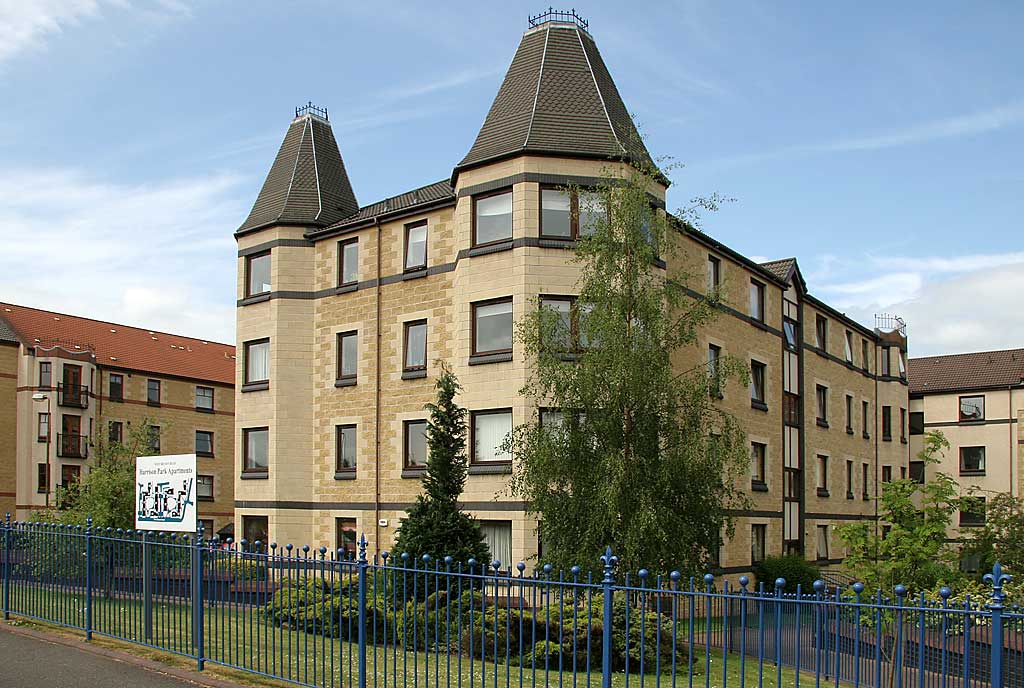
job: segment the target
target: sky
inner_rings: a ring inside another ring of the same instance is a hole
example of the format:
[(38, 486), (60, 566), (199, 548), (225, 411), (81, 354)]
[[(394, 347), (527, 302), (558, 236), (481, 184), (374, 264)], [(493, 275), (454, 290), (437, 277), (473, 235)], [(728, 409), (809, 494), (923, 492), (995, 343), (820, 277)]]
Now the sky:
[[(327, 108), (357, 197), (363, 205), (447, 177), (474, 140), (530, 15), (545, 8), (524, 3), (250, 2), (163, 0), (0, 0), (0, 300), (222, 341), (234, 341), (236, 248), (233, 233), (249, 211), (296, 107), (309, 101)], [(812, 293), (869, 326), (875, 313), (897, 313), (907, 321), (911, 356), (1024, 346), (1022, 210), (1024, 195), (1024, 72), (1018, 38), (1024, 28), (1024, 4), (1011, 2), (652, 2), (635, 5), (597, 0), (578, 6), (654, 156), (669, 156), (684, 166), (671, 173), (670, 210), (717, 191), (735, 200), (702, 221), (705, 232), (757, 260), (796, 256)]]

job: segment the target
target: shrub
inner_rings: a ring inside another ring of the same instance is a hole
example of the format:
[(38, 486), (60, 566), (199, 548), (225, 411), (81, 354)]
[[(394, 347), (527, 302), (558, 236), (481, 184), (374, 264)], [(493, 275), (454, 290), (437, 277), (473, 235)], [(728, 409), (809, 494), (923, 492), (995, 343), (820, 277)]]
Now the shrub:
[(798, 584), (802, 592), (809, 594), (813, 592), (813, 582), (819, 578), (820, 573), (818, 568), (799, 555), (787, 555), (775, 557), (769, 557), (754, 565), (754, 572), (757, 582), (764, 584), (766, 591), (774, 590), (775, 579), (782, 578), (786, 580), (785, 592), (796, 593)]

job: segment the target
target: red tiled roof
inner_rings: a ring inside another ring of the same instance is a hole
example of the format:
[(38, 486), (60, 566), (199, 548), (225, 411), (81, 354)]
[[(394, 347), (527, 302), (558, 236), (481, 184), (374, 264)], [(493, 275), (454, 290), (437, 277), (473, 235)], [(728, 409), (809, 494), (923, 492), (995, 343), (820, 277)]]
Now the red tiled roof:
[(96, 357), (96, 363), (101, 366), (121, 368), (160, 375), (183, 377), (233, 385), (235, 368), (235, 347), (230, 345), (26, 307), (0, 302), (0, 325), (5, 320), (25, 345), (48, 347), (59, 346), (72, 351), (91, 351)]
[(981, 352), (914, 358), (908, 360), (908, 381), (910, 394), (920, 394), (1003, 387), (1020, 385), (1024, 379), (1024, 349), (1010, 349), (1008, 350)]

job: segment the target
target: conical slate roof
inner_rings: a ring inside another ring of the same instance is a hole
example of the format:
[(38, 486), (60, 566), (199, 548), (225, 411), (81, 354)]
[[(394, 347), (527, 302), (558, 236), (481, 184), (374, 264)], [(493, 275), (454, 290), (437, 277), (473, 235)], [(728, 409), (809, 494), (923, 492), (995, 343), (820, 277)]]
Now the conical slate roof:
[(588, 32), (573, 22), (548, 21), (525, 33), (496, 97), (472, 148), (455, 169), (455, 173), (486, 162), (523, 153), (551, 154), (578, 157), (622, 159), (651, 164), (651, 158), (639, 135), (592, 37)]
[(297, 116), (291, 123), (261, 190), (249, 215), (239, 229), (239, 233), (274, 224), (297, 224), (315, 226), (326, 226), (357, 212), (359, 207), (330, 125), (325, 118), (309, 113)]

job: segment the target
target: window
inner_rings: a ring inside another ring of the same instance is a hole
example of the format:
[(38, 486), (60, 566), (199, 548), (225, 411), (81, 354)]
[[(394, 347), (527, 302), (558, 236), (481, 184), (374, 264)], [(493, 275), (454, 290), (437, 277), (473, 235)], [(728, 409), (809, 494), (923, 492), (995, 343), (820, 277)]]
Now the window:
[(490, 551), (492, 560), (496, 560), (505, 563), (510, 563), (512, 559), (512, 521), (502, 521), (482, 520), (478, 522), (484, 536), (484, 540)]
[(267, 542), (268, 538), (268, 518), (265, 516), (242, 516), (242, 525), (243, 537), (250, 547), (254, 547), (257, 542), (263, 544)]
[(161, 431), (160, 426), (152, 425), (147, 425), (147, 435), (148, 449), (155, 454), (159, 453), (161, 449)]
[(196, 410), (210, 412), (214, 411), (214, 389), (210, 387), (200, 386), (195, 386), (195, 406)]
[(603, 198), (599, 192), (589, 191), (580, 191), (576, 199), (577, 207), (574, 217), (576, 224), (576, 231), (578, 236), (586, 236), (594, 233), (598, 229), (598, 224), (602, 218), (607, 218), (607, 212)]
[(869, 463), (862, 463), (862, 498), (865, 500), (869, 499)]
[(985, 419), (985, 399), (984, 395), (976, 395), (974, 396), (963, 396), (959, 398), (959, 418), (960, 422), (980, 421)]
[(881, 376), (890, 376), (890, 347), (885, 346), (881, 348)]
[(768, 409), (765, 402), (766, 394), (766, 368), (765, 364), (755, 361), (751, 361), (751, 385), (750, 389), (751, 395), (751, 404), (756, 408)]
[(817, 457), (817, 492), (818, 496), (829, 497), (829, 486), (828, 476), (829, 460), (828, 456), (819, 454)]
[(110, 421), (108, 427), (108, 441), (111, 443), (115, 443), (119, 444), (123, 442), (123, 425), (121, 421)]
[(816, 527), (817, 535), (817, 545), (816, 550), (817, 560), (822, 561), (827, 561), (829, 558), (829, 525), (819, 525)]
[(540, 235), (544, 237), (569, 239), (574, 237), (572, 218), (571, 198), (568, 191), (555, 188), (541, 188), (541, 210)]
[(358, 358), (358, 333), (354, 331), (337, 333), (337, 373), (336, 378), (338, 382), (354, 384), (357, 378)]
[(881, 473), (882, 483), (892, 483), (892, 465), (883, 465)]
[(50, 434), (50, 414), (46, 412), (38, 413), (37, 426), (37, 440), (41, 442), (47, 441)]
[(795, 351), (797, 348), (797, 322), (789, 318), (784, 318), (783, 323), (783, 328), (785, 339), (785, 343), (788, 348)]
[(907, 442), (906, 424), (907, 418), (907, 413), (906, 409), (902, 408), (900, 410), (900, 440), (903, 444)]
[(847, 330), (845, 333), (844, 344), (844, 353), (846, 362), (852, 364), (853, 362), (853, 335), (851, 331)]
[(79, 483), (81, 478), (81, 466), (77, 465), (61, 465), (61, 487), (66, 488), (70, 487), (73, 484)]
[(973, 446), (959, 448), (960, 462), (960, 475), (984, 475), (986, 468), (986, 448), (983, 446)]
[(357, 466), (357, 434), (355, 425), (349, 424), (336, 426), (336, 473), (350, 473), (355, 471)]
[(869, 422), (869, 401), (862, 401), (862, 436), (866, 439), (870, 439)]
[(203, 532), (207, 538), (211, 538), (215, 536), (214, 529), (214, 519), (201, 519), (197, 519), (199, 526), (201, 526)]
[(243, 343), (243, 348), (245, 363), (245, 384), (264, 383), (269, 382), (269, 339), (263, 339)]
[(801, 398), (797, 395), (791, 392), (783, 392), (783, 421), (785, 425), (793, 427), (799, 426), (801, 422), (802, 409)]
[(512, 299), (510, 297), (491, 301), (472, 304), (472, 319), (473, 355), (508, 353), (512, 352), (513, 326)]
[(925, 462), (916, 460), (911, 460), (909, 463), (909, 475), (911, 480), (918, 484), (924, 484), (925, 480)]
[(39, 388), (48, 388), (52, 386), (52, 366), (51, 362), (39, 362)]
[(426, 371), (427, 349), (427, 320), (418, 320), (405, 323), (404, 328), (404, 359), (403, 368), (404, 372)]
[(124, 380), (123, 375), (119, 374), (111, 373), (109, 377), (109, 390), (108, 395), (110, 400), (119, 402), (124, 400)]
[(37, 464), (37, 493), (46, 493), (49, 489), (49, 467), (46, 463)]
[(212, 457), (214, 454), (214, 449), (213, 432), (209, 431), (195, 430), (195, 453), (199, 456)]
[(243, 473), (267, 473), (269, 464), (269, 428), (263, 427), (261, 428), (251, 428), (243, 429)]
[(816, 385), (816, 401), (817, 415), (816, 419), (817, 425), (828, 428), (828, 388), (822, 385)]
[(853, 404), (854, 400), (852, 395), (845, 395), (845, 406), (846, 432), (849, 434), (853, 434)]
[(708, 349), (708, 365), (709, 387), (709, 394), (712, 396), (722, 397), (722, 393), (719, 376), (720, 372), (721, 347), (711, 344)]
[(892, 437), (892, 421), (891, 406), (882, 406), (882, 437), (884, 441), (891, 441)]
[(766, 547), (766, 524), (753, 524), (751, 527), (751, 563), (756, 564), (764, 560)]
[(346, 286), (358, 284), (358, 238), (338, 242), (338, 286)]
[(978, 496), (964, 497), (965, 504), (963, 509), (961, 509), (959, 519), (959, 525), (969, 527), (985, 525), (986, 519), (986, 501), (985, 497)]
[(472, 419), (471, 429), (472, 463), (485, 463), (508, 462), (512, 459), (510, 455), (502, 450), (501, 446), (507, 436), (512, 430), (512, 414), (511, 409), (499, 409), (501, 410), (475, 411), (471, 413)]
[(766, 485), (766, 445), (758, 442), (751, 442), (751, 475), (752, 485), (755, 489)]
[(208, 475), (197, 475), (196, 480), (196, 496), (199, 501), (214, 501), (214, 476)]
[(555, 313), (557, 317), (554, 324), (555, 330), (549, 340), (545, 341), (545, 345), (557, 351), (572, 351), (576, 349), (575, 341), (576, 337), (574, 323), (574, 297), (541, 296), (540, 307), (549, 309)]
[(923, 435), (925, 426), (924, 421), (924, 412), (916, 411), (918, 412), (912, 411), (909, 415), (909, 434), (912, 436), (919, 435)]
[(403, 466), (408, 469), (420, 469), (425, 468), (428, 457), (428, 449), (426, 437), (427, 421), (423, 420), (404, 421), (403, 443), (404, 447), (403, 454)]
[(870, 348), (869, 343), (866, 339), (862, 341), (862, 367), (865, 372), (870, 371)]
[(504, 190), (492, 194), (475, 196), (473, 200), (473, 245), (477, 246), (512, 240), (512, 190)]
[(420, 270), (426, 268), (427, 262), (427, 221), (423, 220), (405, 226), (405, 257), (404, 270), (409, 271)]
[(336, 518), (336, 542), (337, 556), (343, 560), (354, 560), (357, 555), (357, 527), (355, 518)]
[(752, 319), (763, 323), (765, 319), (765, 288), (764, 284), (752, 279), (749, 289), (750, 309), (750, 315)]
[(897, 358), (899, 375), (901, 379), (906, 379), (907, 374), (906, 363), (906, 355), (904, 351), (898, 350), (898, 354)]
[(159, 406), (161, 401), (161, 383), (159, 380), (149, 379), (147, 382), (147, 405), (154, 406)]
[(270, 277), (271, 269), (271, 254), (269, 250), (265, 252), (249, 256), (246, 258), (247, 267), (246, 296), (249, 297), (269, 293), (271, 289)]
[(815, 329), (816, 338), (815, 343), (818, 348), (823, 351), (827, 351), (827, 337), (828, 321), (822, 315), (816, 315), (816, 331)]
[(712, 255), (708, 255), (707, 262), (708, 291), (709, 293), (719, 288), (721, 283), (721, 264), (720, 259)]
[(854, 499), (854, 462), (851, 460), (846, 460), (846, 499)]

